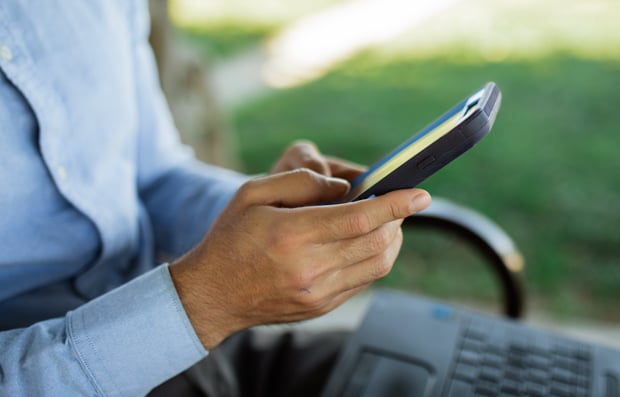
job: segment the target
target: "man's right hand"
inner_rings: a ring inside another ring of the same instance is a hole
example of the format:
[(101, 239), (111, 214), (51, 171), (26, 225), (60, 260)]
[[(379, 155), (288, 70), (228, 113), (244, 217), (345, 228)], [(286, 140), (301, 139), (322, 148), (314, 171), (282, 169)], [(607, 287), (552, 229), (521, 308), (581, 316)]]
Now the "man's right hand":
[(372, 199), (336, 205), (317, 205), (336, 200), (346, 193), (349, 187), (345, 180), (326, 177), (305, 168), (252, 180), (243, 185), (213, 225), (201, 243), (186, 255), (170, 266), (171, 275), (188, 316), (201, 341), (208, 350), (233, 333), (255, 325), (296, 321), (315, 317), (330, 311), (375, 280), (384, 276), (390, 271), (402, 244), (401, 221), (430, 204), (430, 195), (421, 189), (398, 190)]

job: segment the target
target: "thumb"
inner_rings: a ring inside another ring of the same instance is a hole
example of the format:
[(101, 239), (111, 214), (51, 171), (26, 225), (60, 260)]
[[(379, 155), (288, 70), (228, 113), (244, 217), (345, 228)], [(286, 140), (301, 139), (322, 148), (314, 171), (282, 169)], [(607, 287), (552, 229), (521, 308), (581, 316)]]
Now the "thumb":
[(346, 180), (338, 178), (328, 177), (311, 170), (304, 168), (255, 179), (248, 182), (241, 188), (240, 192), (243, 202), (247, 205), (270, 205), (280, 207), (295, 207), (319, 204), (337, 200), (348, 192), (350, 185)]

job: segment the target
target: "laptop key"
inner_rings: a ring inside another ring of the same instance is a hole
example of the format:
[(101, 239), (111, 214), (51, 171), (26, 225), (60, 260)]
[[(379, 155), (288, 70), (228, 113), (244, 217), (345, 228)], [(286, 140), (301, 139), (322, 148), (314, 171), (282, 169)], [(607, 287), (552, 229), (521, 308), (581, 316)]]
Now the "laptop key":
[(478, 364), (481, 358), (481, 356), (477, 353), (470, 351), (461, 351), (459, 355), (459, 361), (461, 362), (474, 364)]
[(527, 383), (526, 383), (524, 388), (525, 390), (525, 395), (533, 397), (543, 397), (547, 395), (547, 390), (545, 386), (535, 383), (529, 382)]
[(478, 377), (479, 371), (476, 366), (464, 363), (459, 363), (456, 367), (454, 373), (454, 377), (471, 383)]
[(497, 383), (493, 382), (484, 381), (480, 381), (476, 384), (475, 389), (476, 396), (477, 395), (493, 397), (497, 395), (499, 391), (499, 386)]
[(490, 382), (497, 383), (502, 376), (502, 371), (500, 368), (486, 367), (485, 368), (484, 367), (480, 373), (480, 374), (479, 378)]
[(565, 384), (559, 383), (553, 383), (550, 387), (550, 395), (556, 397), (567, 397), (571, 395), (571, 390), (570, 386)]
[(508, 379), (504, 379), (506, 380), (503, 380), (500, 386), (500, 391), (505, 394), (509, 394), (518, 395), (520, 394), (520, 383), (516, 381)]
[(570, 384), (572, 383), (573, 379), (573, 373), (570, 371), (560, 368), (556, 367), (551, 370), (551, 376), (552, 380), (563, 383)]
[(470, 396), (472, 392), (472, 388), (470, 384), (466, 382), (458, 380), (453, 380), (451, 383), (449, 392), (447, 397), (465, 397)]
[(540, 384), (545, 384), (548, 380), (548, 371), (543, 370), (538, 368), (530, 368), (527, 373), (528, 378), (534, 382)]

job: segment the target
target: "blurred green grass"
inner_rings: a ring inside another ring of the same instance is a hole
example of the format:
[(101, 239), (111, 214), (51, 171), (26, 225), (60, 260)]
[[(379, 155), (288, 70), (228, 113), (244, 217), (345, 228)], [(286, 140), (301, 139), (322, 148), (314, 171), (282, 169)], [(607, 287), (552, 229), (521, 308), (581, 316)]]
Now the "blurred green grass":
[[(620, 67), (619, 62), (586, 60), (560, 54), (536, 60), (495, 63), (459, 63), (449, 59), (405, 59), (385, 61), (366, 54), (351, 61), (319, 80), (304, 86), (278, 92), (238, 109), (233, 116), (240, 143), (241, 156), (249, 173), (264, 172), (290, 141), (301, 138), (314, 140), (324, 152), (367, 164), (376, 160), (486, 81), (495, 80), (503, 92), (504, 100), (493, 131), (478, 146), (421, 185), (435, 195), (452, 199), (481, 211), (502, 225), (516, 241), (526, 258), (526, 281), (535, 306), (559, 315), (619, 319), (616, 303), (620, 297), (620, 179), (619, 139)], [(388, 281), (395, 283), (404, 277), (411, 288), (448, 298), (488, 299), (492, 283), (481, 264), (464, 264), (461, 255), (451, 255), (417, 235), (410, 244), (421, 253), (416, 257), (409, 248), (401, 254), (400, 266)], [(444, 241), (443, 246), (452, 248), (456, 241)]]
[[(241, 156), (248, 173), (265, 172), (290, 141), (300, 138), (315, 140), (324, 152), (367, 164), (373, 162), (485, 82), (496, 80), (505, 97), (493, 131), (478, 146), (422, 184), (434, 195), (445, 197), (474, 208), (491, 217), (509, 232), (526, 258), (526, 281), (530, 307), (560, 316), (620, 321), (620, 313), (616, 308), (620, 295), (620, 161), (619, 150), (620, 116), (620, 31), (616, 26), (620, 4), (613, 0), (573, 1), (550, 0), (543, 3), (532, 0), (513, 1), (475, 0), (462, 2), (422, 24), (389, 45), (358, 55), (318, 80), (300, 87), (280, 90), (235, 110), (230, 114), (238, 134)], [(380, 284), (462, 301), (488, 302), (498, 298), (497, 286), (482, 262), (470, 249), (451, 237), (431, 231), (408, 234), (396, 268)], [(223, 17), (195, 25), (184, 24), (192, 38), (211, 54), (227, 56), (256, 44), (292, 19), (336, 1), (294, 0), (290, 9), (279, 8), (275, 13), (260, 5), (275, 5), (273, 0), (259, 0), (248, 7), (245, 3), (220, 1)]]
[(254, 24), (240, 23), (232, 21), (225, 21), (207, 25), (200, 28), (193, 28), (177, 29), (177, 33), (184, 40), (199, 50), (207, 59), (212, 58), (224, 58), (251, 48), (261, 42), (266, 36), (274, 31), (276, 27), (266, 24)]

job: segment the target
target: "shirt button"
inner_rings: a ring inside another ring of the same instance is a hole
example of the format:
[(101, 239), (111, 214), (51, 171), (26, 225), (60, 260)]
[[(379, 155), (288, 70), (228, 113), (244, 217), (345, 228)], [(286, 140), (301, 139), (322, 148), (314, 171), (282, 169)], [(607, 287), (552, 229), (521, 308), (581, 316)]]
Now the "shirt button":
[(56, 167), (56, 172), (57, 178), (61, 181), (62, 181), (66, 180), (67, 176), (67, 173), (65, 168), (61, 166), (57, 166), (59, 167)]
[(0, 56), (6, 61), (10, 61), (13, 59), (13, 55), (12, 52), (9, 47), (8, 47), (4, 45), (0, 45)]

